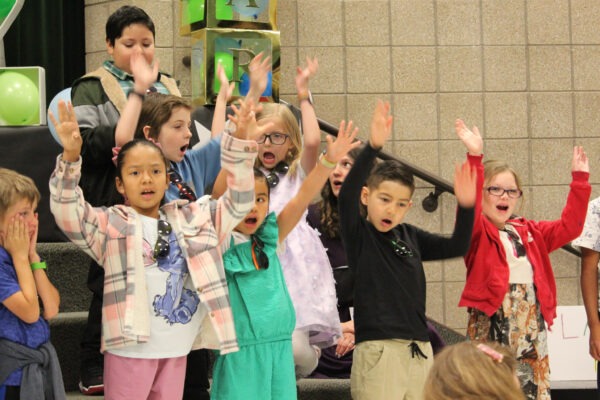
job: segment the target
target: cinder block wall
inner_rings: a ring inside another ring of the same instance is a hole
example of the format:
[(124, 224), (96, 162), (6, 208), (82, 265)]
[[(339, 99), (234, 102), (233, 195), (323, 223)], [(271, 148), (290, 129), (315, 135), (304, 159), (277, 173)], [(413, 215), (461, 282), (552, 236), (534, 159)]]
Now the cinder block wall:
[[(353, 119), (366, 137), (373, 104), (380, 98), (391, 102), (395, 119), (393, 140), (386, 149), (450, 181), (454, 163), (463, 159), (465, 152), (453, 133), (453, 120), (458, 117), (478, 126), (484, 134), (486, 158), (505, 158), (517, 169), (526, 185), (523, 214), (534, 219), (553, 219), (559, 217), (570, 179), (570, 160), (573, 145), (584, 145), (591, 159), (592, 183), (600, 182), (600, 161), (596, 155), (600, 149), (600, 82), (598, 70), (600, 63), (600, 1), (590, 0), (278, 0), (278, 19), (282, 45), (281, 98), (295, 102), (294, 84), (295, 66), (307, 56), (318, 56), (320, 72), (311, 85), (319, 117), (335, 124), (342, 119)], [(88, 69), (94, 69), (105, 57), (104, 24), (109, 14), (123, 4), (135, 4), (147, 10), (157, 25), (157, 54), (162, 69), (173, 74), (180, 81), (182, 94), (190, 95), (190, 72), (181, 62), (182, 57), (189, 54), (187, 38), (178, 37), (178, 0), (101, 1), (86, 0), (86, 48)], [(466, 312), (456, 306), (466, 277), (462, 260), (427, 264), (429, 316), (463, 332), (466, 324)], [(421, 181), (408, 221), (433, 231), (449, 232), (453, 226), (455, 204), (452, 196), (445, 194), (437, 211), (429, 215), (418, 206), (431, 189)], [(552, 256), (558, 285), (559, 305), (581, 304), (578, 259), (559, 250)]]

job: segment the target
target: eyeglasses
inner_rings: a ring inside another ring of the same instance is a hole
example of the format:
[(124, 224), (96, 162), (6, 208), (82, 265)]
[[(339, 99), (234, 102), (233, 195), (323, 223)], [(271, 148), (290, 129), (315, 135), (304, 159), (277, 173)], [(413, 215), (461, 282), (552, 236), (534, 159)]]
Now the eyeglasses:
[(414, 254), (412, 250), (407, 243), (406, 243), (399, 238), (396, 232), (394, 232), (394, 234), (395, 238), (391, 240), (392, 246), (396, 255), (400, 257), (413, 257)]
[(526, 251), (524, 246), (520, 240), (519, 236), (514, 232), (511, 230), (507, 229), (503, 229), (501, 230), (507, 233), (511, 243), (512, 243), (515, 257), (522, 257), (526, 255)]
[(287, 134), (278, 132), (273, 132), (273, 133), (261, 135), (256, 141), (259, 144), (265, 143), (267, 139), (268, 138), (272, 145), (280, 145), (284, 144), (289, 137)]
[(504, 189), (499, 187), (493, 186), (491, 186), (484, 189), (489, 193), (489, 194), (500, 197), (504, 195), (505, 192), (510, 198), (520, 198), (522, 195), (522, 191), (518, 189)]
[(170, 249), (170, 245), (168, 239), (172, 231), (172, 228), (168, 221), (162, 220), (158, 220), (157, 230), (159, 237), (155, 245), (153, 254), (155, 259), (161, 258), (165, 258), (169, 253)]
[(277, 186), (280, 180), (278, 174), (283, 174), (285, 175), (289, 170), (289, 165), (283, 161), (281, 161), (276, 165), (266, 177), (266, 180), (270, 188), (273, 188)]
[(169, 173), (170, 182), (176, 186), (179, 190), (179, 195), (180, 199), (185, 199), (191, 201), (191, 202), (196, 201), (197, 198), (192, 188), (184, 182), (180, 174), (174, 170), (170, 170)]
[(268, 257), (264, 251), (264, 244), (260, 238), (255, 235), (251, 235), (252, 244), (251, 249), (252, 257), (254, 265), (257, 270), (262, 269), (267, 269), (269, 266), (269, 261)]

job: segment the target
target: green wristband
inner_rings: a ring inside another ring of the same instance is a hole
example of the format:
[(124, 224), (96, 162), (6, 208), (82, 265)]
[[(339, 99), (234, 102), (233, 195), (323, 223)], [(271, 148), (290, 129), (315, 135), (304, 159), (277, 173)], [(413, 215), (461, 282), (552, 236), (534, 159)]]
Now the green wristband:
[(47, 270), (47, 266), (45, 262), (43, 261), (39, 261), (41, 262), (35, 262), (30, 264), (32, 271), (33, 271), (41, 269)]

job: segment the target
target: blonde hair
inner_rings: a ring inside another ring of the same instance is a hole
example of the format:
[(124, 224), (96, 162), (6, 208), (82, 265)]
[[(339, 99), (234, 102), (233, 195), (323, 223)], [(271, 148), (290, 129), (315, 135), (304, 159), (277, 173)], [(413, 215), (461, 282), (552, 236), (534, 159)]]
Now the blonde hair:
[(0, 168), (0, 217), (3, 217), (9, 207), (10, 207), (22, 199), (26, 199), (34, 206), (38, 204), (40, 197), (40, 193), (32, 179), (15, 171), (4, 168)]
[(516, 373), (517, 361), (507, 348), (494, 342), (485, 343), (487, 351), (482, 350), (476, 346), (480, 343), (468, 341), (445, 347), (436, 357), (425, 384), (424, 400), (474, 400), (478, 399), (495, 400), (525, 400), (524, 395), (518, 383)]
[[(289, 108), (285, 105), (277, 103), (261, 103), (263, 107), (262, 111), (256, 115), (257, 122), (269, 118), (278, 120), (284, 127), (286, 131), (285, 133), (289, 135), (289, 140), (293, 143), (286, 156), (285, 161), (290, 167), (290, 173), (293, 173), (302, 155), (302, 136), (298, 122), (296, 118)], [(257, 158), (257, 166), (260, 166), (260, 162)]]
[(504, 172), (508, 172), (512, 174), (515, 180), (517, 187), (523, 194), (521, 198), (521, 202), (518, 208), (518, 211), (521, 212), (525, 203), (523, 188), (521, 179), (513, 168), (508, 165), (505, 161), (499, 160), (488, 160), (483, 163), (484, 167), (484, 186), (486, 186), (492, 178), (499, 174)]

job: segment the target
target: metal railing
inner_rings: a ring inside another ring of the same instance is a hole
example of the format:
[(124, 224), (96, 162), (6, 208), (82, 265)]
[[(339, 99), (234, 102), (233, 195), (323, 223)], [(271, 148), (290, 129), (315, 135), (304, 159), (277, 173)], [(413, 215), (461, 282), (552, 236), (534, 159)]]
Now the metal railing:
[[(381, 150), (379, 157), (384, 160), (388, 160), (393, 159), (398, 161), (402, 164), (417, 177), (433, 186), (433, 191), (428, 194), (422, 202), (422, 206), (426, 212), (433, 212), (437, 209), (439, 196), (446, 192), (454, 195), (453, 185), (449, 182), (427, 171), (408, 161), (385, 152)], [(328, 134), (336, 136), (339, 128), (318, 118), (319, 128)], [(569, 244), (562, 246), (562, 249), (576, 256), (581, 257), (581, 252)], [(280, 102), (286, 104), (299, 119), (301, 111), (295, 106), (280, 99)]]

